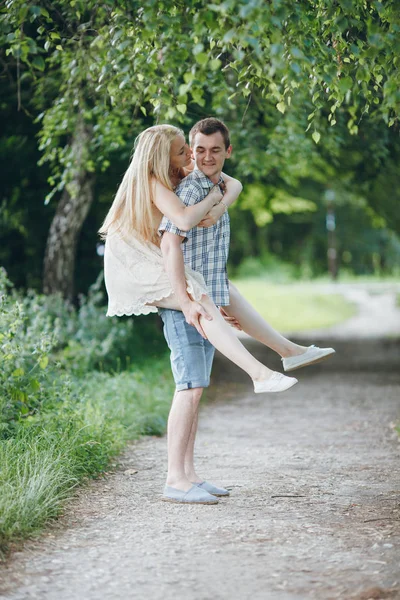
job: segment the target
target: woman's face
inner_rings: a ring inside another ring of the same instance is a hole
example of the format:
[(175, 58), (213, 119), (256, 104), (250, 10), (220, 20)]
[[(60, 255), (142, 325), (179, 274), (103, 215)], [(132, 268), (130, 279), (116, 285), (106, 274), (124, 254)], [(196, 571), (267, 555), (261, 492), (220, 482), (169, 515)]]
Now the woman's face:
[(187, 143), (182, 135), (178, 135), (172, 142), (170, 152), (170, 167), (176, 169), (182, 168), (188, 166), (191, 161), (191, 150)]

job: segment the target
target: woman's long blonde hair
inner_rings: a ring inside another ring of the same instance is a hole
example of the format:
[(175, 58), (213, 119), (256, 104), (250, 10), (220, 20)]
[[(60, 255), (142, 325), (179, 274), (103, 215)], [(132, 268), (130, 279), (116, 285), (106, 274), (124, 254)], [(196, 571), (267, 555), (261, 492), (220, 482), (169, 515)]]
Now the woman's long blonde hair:
[(138, 234), (147, 241), (158, 242), (158, 232), (154, 230), (153, 217), (153, 180), (156, 179), (168, 189), (173, 190), (169, 173), (170, 161), (170, 152), (172, 141), (179, 135), (184, 135), (180, 129), (169, 125), (158, 125), (149, 128), (142, 132), (135, 140), (133, 156), (130, 164), (119, 187), (112, 205), (99, 232), (102, 239), (106, 239), (108, 234), (117, 231), (128, 237), (133, 234)]

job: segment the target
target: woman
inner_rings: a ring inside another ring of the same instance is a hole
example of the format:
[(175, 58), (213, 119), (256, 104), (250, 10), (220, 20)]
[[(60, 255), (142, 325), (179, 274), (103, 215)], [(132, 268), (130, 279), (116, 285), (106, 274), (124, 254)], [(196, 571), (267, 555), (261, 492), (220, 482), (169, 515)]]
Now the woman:
[[(132, 161), (117, 192), (115, 199), (99, 233), (106, 239), (105, 258), (105, 279), (109, 300), (108, 316), (156, 313), (158, 307), (180, 310), (164, 267), (158, 232), (158, 227), (164, 215), (183, 230), (188, 230), (196, 225), (207, 226), (214, 224), (227, 208), (238, 196), (241, 190), (241, 183), (225, 175), (226, 191), (223, 197), (217, 185), (203, 201), (189, 207), (184, 206), (173, 190), (192, 167), (190, 151), (180, 130), (167, 124), (148, 128), (138, 136)], [(213, 320), (202, 319), (201, 325), (209, 341), (220, 351), (248, 373), (253, 380), (255, 393), (283, 391), (293, 386), (298, 380), (272, 371), (258, 361), (244, 348), (207, 294), (207, 289), (202, 275), (185, 266), (187, 290), (191, 297), (202, 305)], [(285, 339), (268, 325), (239, 293), (235, 287), (230, 285), (231, 303), (229, 307), (224, 307), (227, 319), (239, 324), (243, 330), (281, 354), (285, 359), (303, 354), (308, 350)]]

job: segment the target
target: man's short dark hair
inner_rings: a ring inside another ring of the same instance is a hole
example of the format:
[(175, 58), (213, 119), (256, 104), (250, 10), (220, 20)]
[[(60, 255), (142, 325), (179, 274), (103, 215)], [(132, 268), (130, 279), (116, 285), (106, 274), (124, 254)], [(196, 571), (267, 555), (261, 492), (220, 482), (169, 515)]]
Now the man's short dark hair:
[(226, 150), (230, 145), (230, 135), (229, 130), (225, 124), (220, 120), (212, 117), (201, 120), (194, 125), (190, 131), (189, 134), (190, 145), (192, 146), (194, 138), (197, 133), (201, 133), (205, 135), (211, 135), (217, 132), (221, 133), (223, 137)]

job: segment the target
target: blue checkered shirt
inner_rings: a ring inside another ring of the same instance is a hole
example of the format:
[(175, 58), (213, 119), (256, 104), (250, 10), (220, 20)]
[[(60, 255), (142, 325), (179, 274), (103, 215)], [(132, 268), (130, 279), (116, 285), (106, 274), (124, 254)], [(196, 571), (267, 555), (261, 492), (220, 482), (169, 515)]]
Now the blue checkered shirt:
[[(229, 251), (230, 229), (229, 215), (226, 211), (220, 218), (216, 224), (208, 228), (196, 227), (187, 232), (181, 230), (164, 216), (159, 227), (159, 234), (167, 231), (186, 238), (186, 242), (182, 246), (185, 264), (189, 265), (192, 269), (201, 273), (205, 280), (209, 294), (212, 299), (217, 306), (229, 306), (229, 287), (226, 266)], [(186, 206), (190, 206), (202, 201), (214, 186), (210, 179), (199, 170), (195, 169), (179, 185), (175, 191)], [(223, 181), (221, 177), (219, 183)]]

